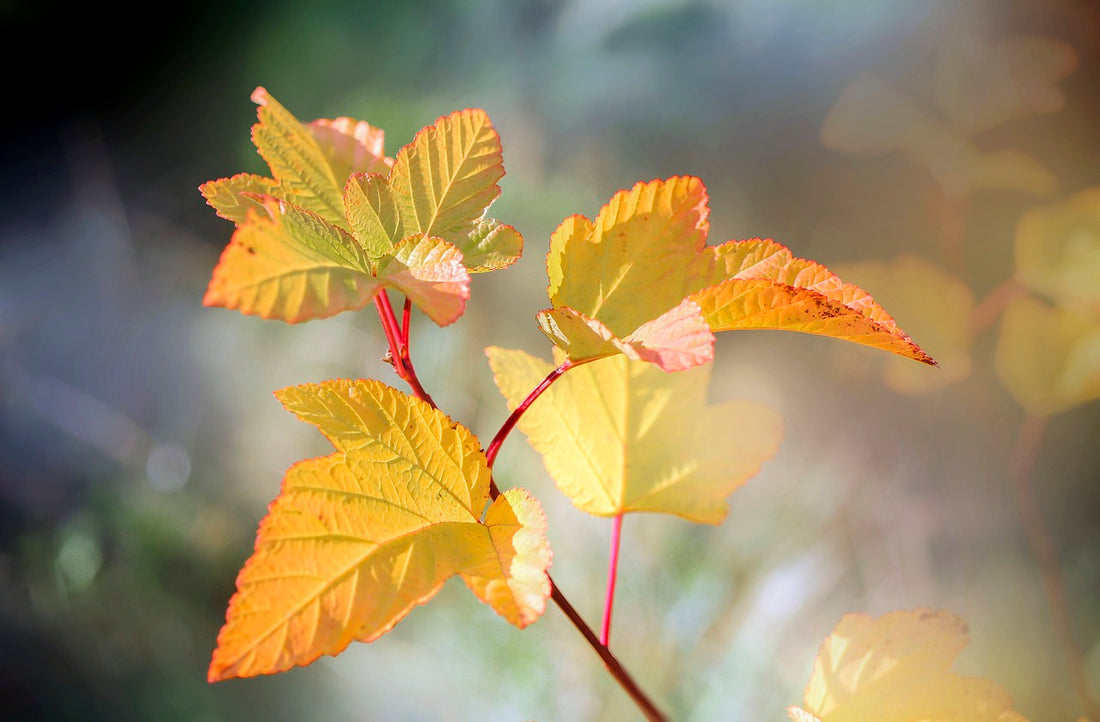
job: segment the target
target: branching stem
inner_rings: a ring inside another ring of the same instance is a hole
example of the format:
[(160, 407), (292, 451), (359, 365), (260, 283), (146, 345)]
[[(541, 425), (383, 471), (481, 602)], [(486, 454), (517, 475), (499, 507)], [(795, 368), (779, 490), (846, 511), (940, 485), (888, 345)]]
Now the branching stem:
[(408, 340), (410, 319), (410, 302), (406, 299), (403, 315), (404, 324), (398, 324), (395, 314), (386, 291), (382, 290), (375, 296), (375, 302), (390, 349), (390, 360), (396, 373), (409, 384), (415, 395), (435, 408), (435, 402), (422, 386), (417, 376), (409, 354)]
[(617, 574), (623, 518), (624, 514), (618, 514), (612, 521), (607, 588), (605, 602), (603, 620), (601, 630), (601, 643), (605, 646), (609, 645), (609, 641)]

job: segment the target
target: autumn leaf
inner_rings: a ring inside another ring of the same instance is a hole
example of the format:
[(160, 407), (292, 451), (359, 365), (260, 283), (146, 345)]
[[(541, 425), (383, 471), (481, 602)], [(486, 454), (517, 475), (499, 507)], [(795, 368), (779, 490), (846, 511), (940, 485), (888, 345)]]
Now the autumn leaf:
[[(504, 174), (499, 138), (483, 110), (463, 110), (436, 120), (392, 159), (384, 155), (384, 133), (364, 122), (345, 117), (301, 123), (261, 87), (252, 96), (260, 106), (252, 140), (271, 169), (273, 179), (247, 173), (205, 183), (199, 189), (218, 214), (239, 226), (214, 273), (204, 302), (294, 323), (362, 307), (383, 287), (397, 288), (437, 324), (448, 325), (462, 315), (469, 292), (469, 273), (499, 269), (515, 263), (522, 252), (523, 238), (514, 228), (483, 215), (500, 191), (497, 181)], [(342, 248), (335, 259), (328, 251)]]
[(568, 217), (553, 233), (547, 263), (551, 307), (538, 315), (539, 328), (575, 362), (621, 353), (632, 359), (648, 361), (672, 372), (707, 363), (713, 356), (713, 332), (736, 329), (775, 329), (827, 335), (876, 347), (930, 364), (935, 364), (863, 290), (843, 282), (820, 264), (794, 257), (787, 248), (770, 240), (733, 241), (708, 247), (707, 196), (701, 180), (691, 177), (677, 177), (637, 184), (615, 194), (593, 222), (582, 216)]
[(545, 517), (538, 502), (522, 489), (510, 489), (488, 506), (490, 472), (476, 436), (426, 403), (371, 380), (339, 380), (287, 388), (276, 393), (288, 410), (317, 427), (337, 448), (331, 456), (298, 462), (288, 470), (281, 490), (259, 527), (255, 551), (242, 568), (210, 666), (209, 681), (279, 672), (340, 652), (352, 641), (373, 641), (396, 625), (415, 605), (428, 601), (449, 577), (460, 574), (472, 592), (515, 626), (523, 627), (540, 617), (551, 589), (546, 572), (550, 559)]
[(949, 668), (969, 640), (966, 621), (948, 611), (923, 608), (911, 611), (896, 611), (877, 619), (861, 614), (847, 614), (821, 645), (810, 681), (805, 690), (803, 706), (788, 708), (789, 716), (797, 722), (929, 722), (1027, 722), (1011, 709), (1011, 699), (1007, 692), (990, 680), (953, 674)]
[[(541, 456), (552, 479), (580, 510), (602, 516), (644, 511), (671, 513), (695, 522), (720, 523), (727, 513), (726, 498), (748, 479), (776, 452), (783, 427), (777, 412), (748, 400), (706, 405), (710, 366), (705, 366), (670, 375), (652, 365), (616, 355), (571, 369), (547, 389), (520, 418), (518, 426)], [(550, 371), (553, 366), (522, 351), (492, 347), (486, 350), (498, 386), (513, 410)]]
[(995, 369), (998, 376), (1019, 404), (1029, 412), (1041, 416), (1051, 415), (1100, 398), (1100, 318), (1082, 314), (1070, 309), (1051, 306), (1034, 298), (1024, 297), (1013, 300), (1005, 310), (995, 354)]

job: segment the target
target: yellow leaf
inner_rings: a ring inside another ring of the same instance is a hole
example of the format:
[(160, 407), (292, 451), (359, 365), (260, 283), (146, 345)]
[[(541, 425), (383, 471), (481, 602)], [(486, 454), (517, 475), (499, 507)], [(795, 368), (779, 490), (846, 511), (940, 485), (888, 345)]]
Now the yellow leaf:
[(1005, 310), (995, 356), (995, 368), (999, 377), (1021, 406), (1033, 414), (1048, 415), (1100, 398), (1100, 318), (1081, 315), (1070, 309), (1051, 307), (1033, 298), (1025, 297), (1012, 301)]
[(707, 196), (701, 180), (689, 176), (646, 182), (616, 193), (593, 222), (579, 215), (565, 219), (552, 236), (548, 257), (549, 297), (553, 307), (539, 315), (540, 328), (575, 362), (619, 352), (655, 363), (667, 371), (679, 371), (712, 359), (713, 331), (752, 328), (766, 328), (822, 334), (881, 348), (930, 364), (935, 364), (863, 290), (842, 281), (819, 264), (794, 257), (786, 247), (769, 240), (733, 241), (716, 246), (707, 246)]
[(1032, 208), (1023, 215), (1017, 227), (1015, 239), (1017, 278), (1027, 286), (1051, 298), (1061, 305), (1100, 318), (1100, 188), (1095, 187), (1077, 193), (1060, 203)]
[(373, 174), (355, 174), (349, 177), (344, 190), (344, 201), (348, 226), (365, 251), (372, 264), (376, 266), (379, 260), (391, 253), (398, 240), (404, 237), (401, 220), (386, 178)]
[(466, 240), (487, 207), (501, 193), (497, 182), (504, 174), (499, 137), (484, 110), (468, 109), (438, 119), (436, 123), (419, 131), (412, 142), (398, 152), (389, 180), (407, 234), (419, 233), (444, 239), (458, 246)]
[(203, 302), (207, 305), (221, 306), (265, 318), (276, 318), (292, 323), (331, 316), (342, 311), (360, 308), (370, 301), (381, 285), (371, 274), (363, 250), (351, 236), (313, 213), (276, 198), (261, 197), (263, 213), (251, 211), (247, 220), (238, 227), (215, 268)]
[(987, 679), (961, 676), (950, 671), (955, 658), (969, 641), (966, 621), (947, 611), (922, 608), (912, 611), (896, 611), (877, 619), (861, 614), (847, 614), (821, 646), (810, 681), (806, 688), (802, 708), (792, 707), (787, 711), (798, 722), (1027, 722), (1011, 710), (1011, 698), (1002, 688)]
[(276, 393), (290, 411), (316, 426), (337, 446), (334, 455), (297, 463), (286, 473), (282, 491), (259, 526), (255, 551), (241, 571), (209, 669), (210, 681), (278, 672), (342, 651), (352, 641), (373, 641), (397, 624), (414, 606), (431, 598), (451, 575), (461, 574), (475, 594), (511, 622), (522, 628), (541, 615), (550, 590), (546, 571), (550, 558), (543, 515), (538, 503), (523, 490), (512, 490), (489, 505), (484, 524), (479, 519), (489, 499), (490, 472), (476, 436), (429, 405), (375, 381), (341, 380), (290, 388)]
[(378, 268), (379, 279), (400, 291), (438, 325), (445, 326), (457, 320), (463, 313), (469, 294), (469, 276), (462, 262), (462, 255), (453, 245), (441, 239), (426, 237), (421, 234), (413, 234), (396, 245), (392, 255), (383, 259)]
[(333, 119), (316, 119), (306, 126), (319, 146), (338, 183), (345, 180), (353, 174), (372, 173), (386, 175), (393, 164), (393, 159), (384, 155), (384, 130), (345, 116)]
[(278, 183), (272, 179), (248, 173), (242, 173), (230, 177), (207, 182), (199, 188), (209, 205), (214, 208), (219, 216), (237, 224), (245, 223), (249, 210), (263, 210), (264, 206), (260, 197), (265, 195), (276, 196), (279, 188)]
[[(741, 400), (712, 406), (705, 404), (710, 371), (708, 365), (675, 374), (617, 355), (569, 370), (542, 394), (521, 417), (518, 426), (542, 457), (550, 476), (579, 509), (602, 517), (641, 511), (672, 513), (696, 522), (719, 523), (727, 513), (726, 497), (743, 484), (777, 450), (782, 428), (778, 414), (765, 406)], [(551, 370), (552, 365), (523, 352), (496, 348), (486, 349), (497, 384), (513, 410)]]
[(324, 152), (311, 131), (273, 98), (261, 86), (253, 92), (252, 99), (259, 105), (258, 112), (259, 122), (252, 128), (252, 139), (260, 154), (268, 164), (283, 193), (283, 198), (319, 215), (331, 224), (342, 226), (345, 222), (342, 194), (346, 178), (337, 178)]

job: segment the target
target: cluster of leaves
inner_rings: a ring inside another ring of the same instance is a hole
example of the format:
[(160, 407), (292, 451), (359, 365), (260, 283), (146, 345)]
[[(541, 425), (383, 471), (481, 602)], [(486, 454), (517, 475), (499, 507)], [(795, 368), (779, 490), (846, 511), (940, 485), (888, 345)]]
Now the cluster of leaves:
[[(412, 396), (373, 380), (334, 380), (282, 389), (275, 394), (290, 412), (318, 428), (335, 447), (332, 455), (293, 464), (259, 528), (254, 552), (242, 568), (211, 663), (210, 681), (282, 671), (382, 635), (455, 575), (498, 614), (521, 629), (539, 618), (552, 594), (545, 515), (532, 493), (518, 488), (500, 493), (490, 471), (501, 442), (515, 424), (525, 433), (560, 490), (586, 513), (615, 517), (638, 511), (670, 513), (695, 522), (718, 523), (726, 516), (726, 498), (776, 452), (783, 427), (775, 412), (750, 402), (705, 403), (716, 331), (743, 329), (780, 329), (832, 336), (935, 364), (866, 292), (770, 240), (755, 239), (708, 246), (708, 200), (702, 181), (688, 176), (650, 181), (615, 193), (594, 220), (571, 215), (553, 232), (547, 262), (550, 307), (538, 314), (539, 326), (554, 345), (556, 365), (516, 350), (490, 348), (487, 352), (498, 385), (513, 412), (486, 451), (473, 432), (440, 412), (414, 376), (407, 346), (411, 305), (442, 327), (458, 319), (469, 296), (469, 273), (505, 268), (518, 258), (524, 242), (518, 231), (486, 216), (503, 172), (499, 138), (483, 110), (460, 110), (424, 128), (391, 159), (384, 155), (382, 131), (348, 117), (302, 124), (261, 88), (252, 97), (260, 105), (252, 137), (273, 176), (238, 175), (201, 186), (208, 203), (237, 227), (213, 274), (204, 302), (294, 323), (376, 304), (398, 374), (414, 388)], [(803, 719), (847, 719), (824, 704), (831, 692), (808, 696)], [(386, 289), (404, 294), (406, 313), (397, 321)], [(945, 666), (919, 654), (898, 664)], [(892, 623), (890, 634), (911, 638), (917, 633)], [(931, 616), (956, 630), (955, 617)]]

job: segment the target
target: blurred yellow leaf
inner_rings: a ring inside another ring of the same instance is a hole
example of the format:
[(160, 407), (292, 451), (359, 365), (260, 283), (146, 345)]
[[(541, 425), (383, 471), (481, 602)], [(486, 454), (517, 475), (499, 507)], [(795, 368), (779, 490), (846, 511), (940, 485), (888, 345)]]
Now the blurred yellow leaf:
[(1077, 65), (1077, 54), (1072, 46), (1060, 40), (1039, 36), (1017, 35), (991, 38), (961, 23), (948, 28), (937, 48), (933, 81), (934, 97), (939, 108), (955, 127), (969, 134), (992, 128), (1019, 117), (1056, 112), (1065, 104), (1064, 94), (1055, 82), (1069, 75)]
[(880, 304), (889, 308), (895, 319), (921, 341), (922, 347), (935, 357), (940, 368), (936, 370), (910, 363), (894, 356), (882, 358), (882, 374), (885, 384), (899, 393), (910, 394), (929, 393), (964, 379), (970, 374), (972, 365), (970, 353), (971, 336), (969, 323), (974, 304), (973, 294), (968, 286), (942, 269), (914, 256), (903, 255), (890, 262), (862, 262), (841, 264), (836, 268), (843, 276), (870, 292)]
[(541, 616), (551, 589), (546, 572), (550, 559), (545, 517), (537, 501), (522, 489), (512, 489), (498, 497), (488, 508), (490, 472), (476, 436), (427, 404), (372, 380), (339, 380), (284, 389), (276, 394), (289, 410), (320, 429), (338, 450), (330, 456), (298, 462), (288, 470), (280, 493), (259, 526), (255, 551), (241, 571), (209, 669), (210, 681), (273, 673), (309, 663), (324, 654), (338, 655), (352, 640), (371, 642), (396, 625), (416, 605), (426, 602), (455, 574), (462, 575), (471, 591), (514, 625), (522, 628)]
[[(706, 405), (710, 366), (669, 374), (654, 366), (617, 355), (571, 369), (546, 390), (521, 417), (518, 426), (541, 456), (552, 479), (580, 510), (602, 517), (641, 511), (671, 513), (695, 522), (720, 523), (727, 513), (727, 497), (758, 471), (760, 465), (775, 453), (782, 435), (782, 421), (775, 411), (754, 402), (734, 401), (711, 406)], [(554, 366), (522, 351), (492, 347), (486, 350), (498, 385), (513, 410)]]
[(1082, 315), (1070, 309), (1049, 306), (1034, 298), (1024, 297), (1012, 301), (1004, 312), (1001, 332), (996, 351), (995, 365), (997, 374), (1021, 406), (1033, 414), (1044, 415), (1053, 414), (1100, 397), (1100, 318)]
[(1021, 282), (1068, 308), (1100, 317), (1100, 187), (1094, 187), (1077, 193), (1062, 202), (1032, 208), (1025, 213), (1017, 226), (1015, 242), (1017, 277)]
[(967, 137), (882, 80), (870, 74), (861, 74), (850, 83), (830, 110), (823, 124), (820, 137), (826, 147), (843, 152), (868, 154), (901, 153), (917, 166), (927, 169), (948, 196), (961, 197), (982, 190), (1018, 191), (1039, 195), (1049, 195), (1057, 189), (1057, 179), (1045, 168), (1031, 157), (1011, 149), (984, 151), (975, 146)]
[(1027, 722), (1011, 709), (1011, 698), (1005, 690), (988, 679), (962, 676), (949, 671), (956, 657), (969, 641), (966, 621), (948, 611), (923, 608), (911, 611), (896, 611), (874, 620), (865, 614), (846, 614), (820, 648), (802, 706), (788, 708), (790, 718), (800, 722)]

